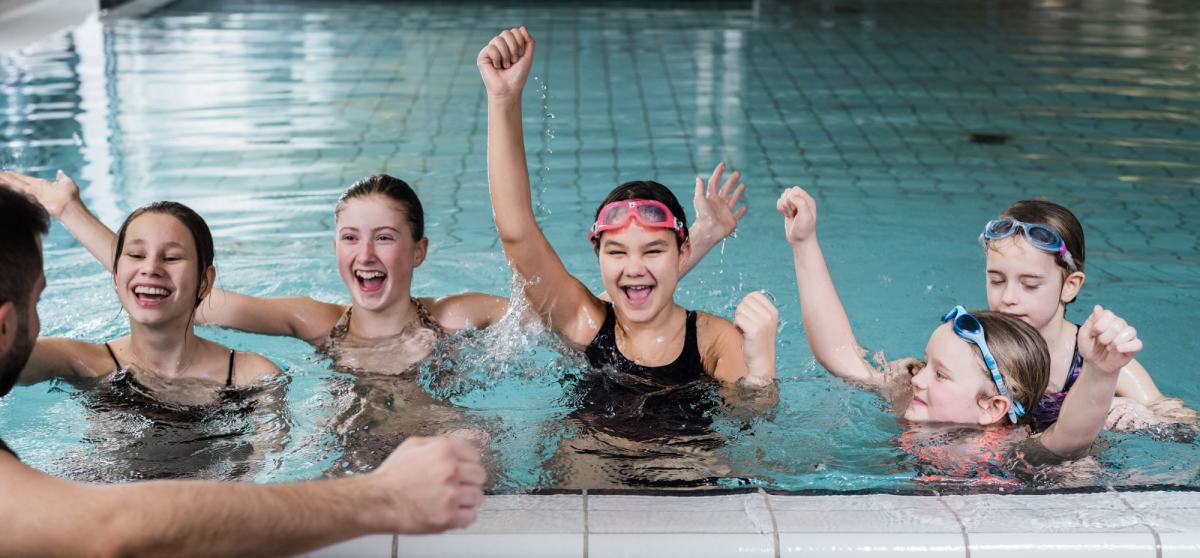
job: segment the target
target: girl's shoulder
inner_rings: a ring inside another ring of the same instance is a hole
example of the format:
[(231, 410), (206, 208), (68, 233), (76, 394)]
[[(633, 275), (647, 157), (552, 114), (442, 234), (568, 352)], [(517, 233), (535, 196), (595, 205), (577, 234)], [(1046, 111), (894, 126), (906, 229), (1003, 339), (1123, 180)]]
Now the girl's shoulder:
[(427, 308), (433, 320), (448, 330), (454, 331), (462, 329), (486, 327), (498, 321), (504, 314), (508, 305), (508, 298), (483, 293), (469, 292), (437, 298), (427, 297), (416, 299)]
[(236, 386), (248, 385), (256, 383), (266, 377), (280, 374), (281, 370), (271, 361), (257, 352), (235, 350), (220, 343), (206, 339), (198, 338), (205, 346), (203, 368), (205, 376), (222, 382), (229, 381)]
[(266, 378), (276, 376), (282, 373), (281, 369), (269, 359), (259, 353), (240, 351), (234, 351), (233, 356), (233, 385), (244, 385), (255, 384)]
[(72, 339), (58, 338), (53, 338), (37, 341), (41, 343), (46, 343), (54, 346), (54, 350), (60, 354), (66, 361), (70, 362), (73, 374), (79, 377), (94, 378), (104, 376), (119, 368), (110, 354), (110, 350), (116, 352), (118, 346), (127, 345), (129, 337), (125, 336), (105, 342), (96, 343)]

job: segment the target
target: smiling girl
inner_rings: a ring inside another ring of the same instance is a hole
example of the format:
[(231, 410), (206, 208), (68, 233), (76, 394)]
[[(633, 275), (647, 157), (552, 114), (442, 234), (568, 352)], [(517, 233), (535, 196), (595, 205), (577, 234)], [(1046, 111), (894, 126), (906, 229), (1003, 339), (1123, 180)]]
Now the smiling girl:
[(599, 204), (589, 238), (596, 253), (607, 301), (595, 296), (566, 269), (540, 229), (533, 215), (521, 120), (521, 95), (533, 61), (534, 41), (526, 29), (504, 30), (479, 53), (477, 63), (488, 93), (488, 165), (490, 190), (497, 230), (505, 252), (518, 275), (529, 280), (524, 291), (534, 311), (570, 346), (585, 354), (593, 368), (614, 368), (646, 379), (638, 391), (661, 389), (661, 383), (679, 384), (706, 376), (728, 383), (771, 384), (775, 375), (774, 343), (777, 312), (762, 293), (749, 294), (736, 309), (736, 324), (709, 314), (686, 310), (672, 299), (691, 249), (685, 214), (677, 199), (664, 185), (649, 181), (632, 181), (617, 187)]
[[(234, 351), (195, 335), (193, 319), (196, 309), (210, 293), (216, 274), (211, 233), (202, 218), (186, 206), (173, 202), (159, 202), (137, 209), (128, 216), (117, 233), (111, 263), (116, 294), (129, 317), (130, 335), (101, 344), (58, 338), (39, 340), (18, 381), (28, 385), (52, 378), (97, 378), (121, 369), (129, 372), (128, 378), (155, 394), (156, 399), (187, 405), (212, 403), (226, 387), (251, 385), (280, 371), (274, 364), (256, 353)], [(18, 180), (16, 175), (7, 174), (1, 178), (10, 184)]]

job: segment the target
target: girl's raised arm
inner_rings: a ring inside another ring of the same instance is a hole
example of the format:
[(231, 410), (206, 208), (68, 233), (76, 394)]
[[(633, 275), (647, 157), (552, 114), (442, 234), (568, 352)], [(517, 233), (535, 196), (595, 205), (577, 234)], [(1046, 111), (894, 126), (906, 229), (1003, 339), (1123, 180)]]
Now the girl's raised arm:
[(480, 51), (476, 61), (488, 93), (488, 178), (495, 222), (505, 252), (516, 272), (527, 281), (525, 293), (534, 311), (568, 342), (580, 346), (588, 345), (604, 318), (604, 306), (586, 287), (569, 273), (538, 226), (533, 213), (528, 172), (523, 139), (521, 97), (534, 57), (534, 40), (525, 28), (515, 28), (501, 32)]
[(883, 376), (863, 358), (863, 351), (856, 340), (846, 313), (834, 285), (817, 239), (816, 230), (816, 201), (800, 187), (791, 187), (783, 193), (777, 203), (777, 210), (785, 217), (785, 232), (792, 249), (804, 327), (810, 347), (818, 363), (836, 376), (855, 381), (877, 389), (883, 386)]
[(91, 213), (81, 200), (78, 187), (71, 178), (61, 171), (57, 171), (55, 182), (10, 172), (0, 172), (0, 181), (9, 185), (35, 198), (51, 216), (59, 220), (78, 241), (111, 273), (113, 269), (115, 252), (116, 236), (108, 227)]
[(1081, 457), (1093, 443), (1104, 426), (1122, 368), (1129, 364), (1143, 346), (1135, 329), (1110, 311), (1096, 305), (1092, 314), (1079, 330), (1077, 340), (1080, 352), (1084, 359), (1083, 369), (1063, 404), (1057, 422), (1038, 438), (1042, 446), (1059, 456), (1070, 459)]
[[(196, 316), (197, 323), (221, 326), (257, 333), (295, 337), (315, 344), (320, 342), (336, 322), (342, 311), (342, 307), (303, 297), (271, 298), (254, 297), (214, 288), (199, 306)], [(32, 196), (54, 217), (58, 219), (79, 242), (112, 274), (113, 270), (117, 235), (89, 211), (81, 199), (78, 187), (71, 178), (59, 171), (54, 182), (10, 172), (0, 172), (0, 181)]]

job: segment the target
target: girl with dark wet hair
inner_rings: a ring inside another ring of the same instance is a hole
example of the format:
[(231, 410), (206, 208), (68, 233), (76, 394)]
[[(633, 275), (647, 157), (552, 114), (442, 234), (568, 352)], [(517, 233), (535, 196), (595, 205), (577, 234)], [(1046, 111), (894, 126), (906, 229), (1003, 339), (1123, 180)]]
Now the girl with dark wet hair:
[[(281, 372), (272, 362), (254, 352), (235, 351), (194, 334), (194, 319), (196, 310), (211, 293), (216, 274), (212, 236), (204, 220), (187, 206), (173, 202), (157, 202), (135, 210), (125, 219), (115, 237), (115, 249), (95, 255), (111, 269), (116, 293), (129, 317), (130, 335), (100, 344), (61, 338), (40, 339), (17, 381), (28, 385), (52, 378), (96, 378), (121, 370), (141, 387), (165, 402), (190, 405), (213, 403), (225, 388), (250, 385)], [(57, 187), (43, 181), (5, 172), (0, 179), (32, 195), (79, 238), (100, 233), (102, 238), (113, 235), (82, 206), (65, 202), (78, 194), (70, 180), (60, 173)]]
[(777, 312), (762, 292), (751, 293), (739, 304), (735, 323), (701, 312), (688, 311), (674, 302), (674, 292), (692, 248), (686, 217), (676, 197), (663, 185), (650, 181), (627, 182), (614, 189), (599, 206), (588, 237), (596, 254), (605, 291), (611, 302), (595, 296), (567, 270), (539, 228), (533, 214), (521, 123), (521, 95), (533, 60), (534, 42), (528, 31), (523, 28), (503, 31), (480, 52), (477, 63), (489, 95), (488, 162), (490, 190), (497, 229), (506, 254), (519, 275), (529, 280), (524, 291), (534, 311), (571, 346), (583, 352), (594, 368), (614, 367), (651, 378), (663, 376), (679, 382), (707, 376), (722, 382), (767, 385), (775, 378), (774, 342)]

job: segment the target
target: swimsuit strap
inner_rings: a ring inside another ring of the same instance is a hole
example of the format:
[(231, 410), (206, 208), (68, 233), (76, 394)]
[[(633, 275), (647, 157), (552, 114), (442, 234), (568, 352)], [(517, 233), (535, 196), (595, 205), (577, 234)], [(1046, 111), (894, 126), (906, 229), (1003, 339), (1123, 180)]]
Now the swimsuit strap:
[(230, 349), (229, 356), (228, 372), (226, 384), (225, 384), (227, 388), (233, 385), (234, 362), (235, 358), (235, 350)]
[[(425, 328), (432, 330), (438, 338), (442, 338), (448, 335), (447, 331), (437, 321), (433, 319), (430, 312), (426, 306), (421, 300), (414, 298), (409, 299), (414, 304), (417, 314), (417, 320), (418, 324)], [(345, 311), (331, 330), (325, 345), (329, 346), (330, 342), (344, 338), (348, 334), (353, 305), (347, 307)], [(401, 333), (407, 333), (403, 329)]]
[(105, 342), (104, 345), (117, 370), (121, 369), (121, 365), (118, 360), (113, 350), (109, 344), (109, 342)]
[(426, 306), (424, 302), (416, 298), (410, 298), (417, 309), (418, 319), (422, 326), (433, 331), (439, 339), (447, 335), (446, 330), (436, 321), (432, 317), (429, 310)]
[(338, 340), (344, 338), (348, 332), (351, 314), (353, 306), (352, 305), (348, 305), (343, 313), (330, 331), (326, 345), (328, 345), (330, 341)]
[(1078, 343), (1076, 343), (1073, 356), (1067, 378), (1064, 384), (1062, 391), (1064, 393), (1069, 391), (1079, 376), (1083, 365), (1083, 358), (1079, 350)]

